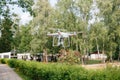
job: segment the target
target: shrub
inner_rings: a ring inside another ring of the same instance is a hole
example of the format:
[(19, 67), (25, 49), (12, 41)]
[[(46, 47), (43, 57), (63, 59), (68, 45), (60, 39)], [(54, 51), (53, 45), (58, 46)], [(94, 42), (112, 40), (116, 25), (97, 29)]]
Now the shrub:
[(7, 64), (8, 60), (9, 59), (3, 58), (5, 59), (0, 59), (0, 63), (5, 64)]
[(4, 64), (5, 64), (5, 59), (1, 59), (1, 63)]
[(83, 68), (78, 65), (72, 65), (68, 64), (70, 65), (55, 63), (42, 63), (36, 62), (26, 61), (11, 59), (12, 60), (8, 60), (8, 64), (12, 67), (16, 68), (17, 70), (18, 71), (22, 73), (27, 76), (33, 80), (119, 80), (120, 78), (120, 69), (119, 67), (115, 68), (117, 67), (112, 68), (114, 67), (107, 67), (106, 69), (100, 70), (87, 70)]

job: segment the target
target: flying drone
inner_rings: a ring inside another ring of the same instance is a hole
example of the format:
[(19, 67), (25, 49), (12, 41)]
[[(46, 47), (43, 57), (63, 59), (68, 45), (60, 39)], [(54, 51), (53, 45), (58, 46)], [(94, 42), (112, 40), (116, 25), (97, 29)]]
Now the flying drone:
[[(61, 29), (58, 29), (56, 33), (49, 33), (46, 35), (51, 36), (53, 37), (53, 41), (52, 45), (54, 46), (58, 46), (67, 47), (65, 46), (69, 47), (70, 45), (70, 37), (72, 36), (76, 36), (77, 34), (77, 32), (63, 32), (59, 30)], [(55, 44), (55, 39), (57, 39), (57, 44)], [(83, 32), (78, 32), (81, 33)], [(65, 45), (66, 44), (68, 45)]]

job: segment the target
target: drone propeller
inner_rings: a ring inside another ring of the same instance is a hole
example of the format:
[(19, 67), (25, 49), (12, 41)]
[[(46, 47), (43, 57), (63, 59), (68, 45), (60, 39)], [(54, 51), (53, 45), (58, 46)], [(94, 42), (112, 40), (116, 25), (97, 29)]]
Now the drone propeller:
[(65, 29), (53, 28), (49, 28), (49, 30), (58, 31), (66, 31), (64, 32), (68, 31)]

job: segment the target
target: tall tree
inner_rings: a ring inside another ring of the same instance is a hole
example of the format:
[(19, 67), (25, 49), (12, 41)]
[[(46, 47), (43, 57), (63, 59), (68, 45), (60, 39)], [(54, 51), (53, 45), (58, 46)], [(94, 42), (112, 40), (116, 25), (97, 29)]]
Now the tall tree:
[(30, 41), (31, 43), (32, 37), (30, 31), (30, 25), (25, 25), (27, 26), (21, 26), (20, 31), (18, 36), (17, 34), (18, 38), (17, 36), (16, 39), (21, 38), (19, 42), (19, 44), (17, 48), (20, 52), (30, 52), (31, 48), (30, 45)]
[(104, 0), (106, 1), (99, 0), (98, 3), (99, 3), (99, 7), (101, 14), (102, 17), (106, 26), (107, 26), (109, 31), (108, 32), (109, 39), (109, 43), (106, 43), (109, 45), (108, 52), (109, 54), (110, 52), (110, 59), (112, 59), (113, 55), (113, 53), (117, 52), (118, 54), (118, 51), (115, 51), (119, 49), (119, 43), (120, 39), (119, 41), (120, 38), (119, 33), (120, 35), (119, 29), (120, 31), (120, 21), (119, 23), (120, 19), (120, 6), (119, 8), (120, 4), (120, 0)]
[(32, 21), (31, 32), (33, 36), (33, 38), (31, 42), (31, 49), (32, 53), (36, 53), (43, 52), (43, 48), (44, 50), (46, 48), (47, 38), (46, 40), (47, 36), (47, 31), (48, 27), (52, 26), (50, 24), (50, 17), (52, 9), (48, 0), (38, 0), (35, 5), (34, 8), (35, 16)]
[(66, 31), (75, 32), (73, 31), (80, 33), (78, 32), (83, 31), (83, 35), (77, 34), (79, 35), (75, 37), (77, 38), (71, 38), (71, 48), (74, 49), (79, 50), (81, 54), (85, 55), (87, 50), (86, 46), (87, 44), (86, 45), (87, 40), (86, 36), (84, 34), (88, 35), (87, 34), (88, 26), (88, 22), (90, 18), (91, 15), (90, 14), (91, 6), (93, 2), (91, 1), (93, 0), (59, 0), (57, 4), (55, 10), (56, 8), (56, 12), (57, 14), (55, 15), (56, 19), (55, 18), (56, 22), (57, 28), (63, 28), (68, 30)]
[(12, 27), (11, 27), (14, 23), (13, 16), (14, 18), (14, 11), (13, 14), (10, 10), (12, 9), (10, 9), (11, 7), (10, 6), (18, 5), (21, 9), (22, 8), (23, 11), (29, 11), (32, 15), (33, 13), (32, 9), (33, 1), (34, 0), (1, 0), (0, 3), (0, 30), (2, 35), (0, 39), (1, 41), (0, 42), (0, 46), (1, 44), (0, 49), (1, 49), (0, 52), (4, 52), (12, 50), (11, 49), (11, 45), (13, 44), (11, 44), (13, 40), (13, 34), (11, 30)]
[(102, 52), (104, 53), (106, 44), (105, 44), (108, 39), (107, 40), (108, 36), (107, 38), (108, 31), (107, 28), (104, 24), (104, 22), (96, 22), (92, 25), (91, 26), (89, 33), (90, 31), (89, 35), (92, 37), (90, 37), (92, 40), (91, 44), (94, 46), (92, 51), (97, 51), (97, 52), (99, 55), (101, 51)]
[(7, 19), (2, 20), (2, 22), (1, 26), (4, 26), (3, 30), (1, 31), (2, 33), (0, 40), (0, 52), (7, 52), (11, 50), (11, 46), (12, 36), (12, 32), (10, 31), (11, 27), (8, 25), (12, 25), (12, 21), (10, 19), (6, 18)]

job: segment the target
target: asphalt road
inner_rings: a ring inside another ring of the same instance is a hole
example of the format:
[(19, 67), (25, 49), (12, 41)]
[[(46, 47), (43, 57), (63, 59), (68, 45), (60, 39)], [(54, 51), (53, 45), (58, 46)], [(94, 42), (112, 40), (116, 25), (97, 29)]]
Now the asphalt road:
[(14, 71), (14, 70), (7, 65), (5, 64), (0, 64), (0, 80), (22, 80)]

